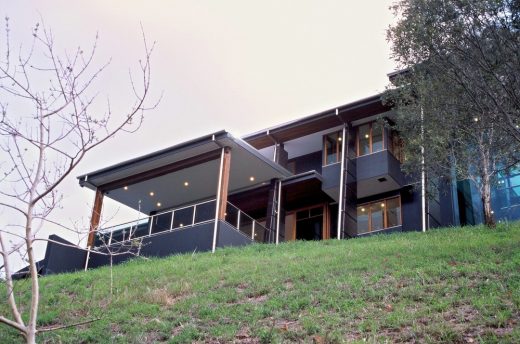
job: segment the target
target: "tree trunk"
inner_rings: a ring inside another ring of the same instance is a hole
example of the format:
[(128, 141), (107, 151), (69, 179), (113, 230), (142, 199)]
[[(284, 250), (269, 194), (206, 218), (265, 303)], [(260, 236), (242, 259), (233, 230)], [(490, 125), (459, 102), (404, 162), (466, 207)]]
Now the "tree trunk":
[(25, 335), (27, 344), (32, 344), (36, 343), (37, 325), (37, 318), (39, 303), (39, 278), (34, 255), (33, 242), (32, 220), (33, 220), (32, 214), (33, 210), (32, 206), (29, 206), (26, 227), (26, 238), (27, 254), (29, 262), (29, 268), (31, 280), (31, 302), (28, 322)]
[(482, 193), (481, 197), (483, 205), (484, 223), (487, 227), (491, 228), (495, 228), (496, 224), (493, 213), (491, 205), (491, 187), (489, 177), (483, 178), (482, 183)]
[(482, 146), (480, 152), (481, 158), (480, 162), (481, 166), (480, 176), (481, 174), (481, 184), (480, 191), (482, 203), (483, 205), (484, 223), (487, 227), (495, 229), (496, 225), (491, 205), (491, 184), (490, 161), (490, 154), (489, 149), (484, 149)]

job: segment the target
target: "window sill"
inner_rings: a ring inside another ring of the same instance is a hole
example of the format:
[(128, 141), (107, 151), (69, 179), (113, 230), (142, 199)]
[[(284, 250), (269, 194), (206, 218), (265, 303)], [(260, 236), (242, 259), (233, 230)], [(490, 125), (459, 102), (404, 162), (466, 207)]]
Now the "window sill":
[(402, 224), (394, 226), (393, 226), (377, 230), (361, 233), (358, 233), (357, 235), (358, 237), (361, 236), (377, 233), (400, 227), (402, 227)]

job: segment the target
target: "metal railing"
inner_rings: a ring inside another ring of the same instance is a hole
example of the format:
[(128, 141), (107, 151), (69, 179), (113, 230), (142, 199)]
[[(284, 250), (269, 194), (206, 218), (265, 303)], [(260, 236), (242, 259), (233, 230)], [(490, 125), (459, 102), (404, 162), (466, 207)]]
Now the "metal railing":
[(274, 238), (273, 231), (268, 229), (250, 216), (245, 213), (233, 204), (228, 202), (226, 210), (225, 219), (226, 222), (242, 233), (251, 238), (251, 240), (262, 243), (267, 242), (272, 242), (273, 238)]
[[(150, 237), (168, 231), (176, 230), (208, 222), (215, 221), (216, 203), (216, 199), (211, 200), (163, 212), (132, 221), (101, 229), (96, 234), (94, 247), (108, 246), (128, 241), (139, 238)], [(248, 237), (257, 242), (271, 242), (272, 232), (235, 206), (228, 202), (225, 217), (225, 221), (237, 230)]]

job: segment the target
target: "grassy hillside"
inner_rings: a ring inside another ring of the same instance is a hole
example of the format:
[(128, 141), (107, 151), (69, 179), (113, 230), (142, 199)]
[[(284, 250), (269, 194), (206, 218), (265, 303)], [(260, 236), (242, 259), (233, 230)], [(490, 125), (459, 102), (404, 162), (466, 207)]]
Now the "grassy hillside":
[[(65, 325), (98, 318), (93, 323), (42, 334), (39, 341), (53, 343), (72, 343), (235, 342), (350, 342), (354, 341), (397, 342), (520, 342), (520, 223), (509, 226), (501, 225), (493, 231), (481, 227), (435, 230), (429, 232), (388, 235), (344, 241), (296, 242), (279, 245), (255, 245), (240, 249), (223, 249), (214, 254), (199, 254), (176, 256), (167, 259), (135, 260), (113, 268), (113, 293), (110, 292), (110, 270), (105, 268), (79, 273), (52, 276), (41, 279), (42, 299), (39, 321), (41, 326)], [(20, 341), (14, 332), (0, 326), (0, 344)], [(7, 314), (7, 306), (1, 301), (0, 314)], [(27, 290), (29, 282), (23, 281), (16, 287)], [(17, 298), (27, 298), (26, 294), (18, 292)]]

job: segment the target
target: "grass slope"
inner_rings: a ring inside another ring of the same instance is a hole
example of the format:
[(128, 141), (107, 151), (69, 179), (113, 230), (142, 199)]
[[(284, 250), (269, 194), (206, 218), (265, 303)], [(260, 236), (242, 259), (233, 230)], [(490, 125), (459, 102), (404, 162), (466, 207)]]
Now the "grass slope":
[[(520, 342), (520, 223), (509, 226), (501, 225), (493, 231), (481, 227), (435, 230), (425, 233), (411, 233), (379, 236), (345, 241), (295, 242), (279, 245), (254, 245), (240, 249), (223, 249), (214, 254), (200, 254), (176, 256), (165, 259), (135, 260), (113, 268), (113, 294), (110, 293), (110, 269), (102, 268), (87, 272), (50, 276), (41, 279), (42, 299), (39, 320), (40, 326), (64, 325), (92, 319), (100, 319), (89, 324), (41, 334), (39, 341), (53, 343), (87, 343), (218, 342), (349, 342), (356, 341), (383, 342)], [(0, 344), (21, 341), (15, 332), (1, 325)], [(20, 281), (17, 286), (18, 290), (28, 290), (28, 281)], [(16, 296), (27, 303), (27, 294), (19, 291)], [(8, 314), (7, 306), (1, 303), (0, 314)], [(0, 292), (6, 293), (2, 284)]]

